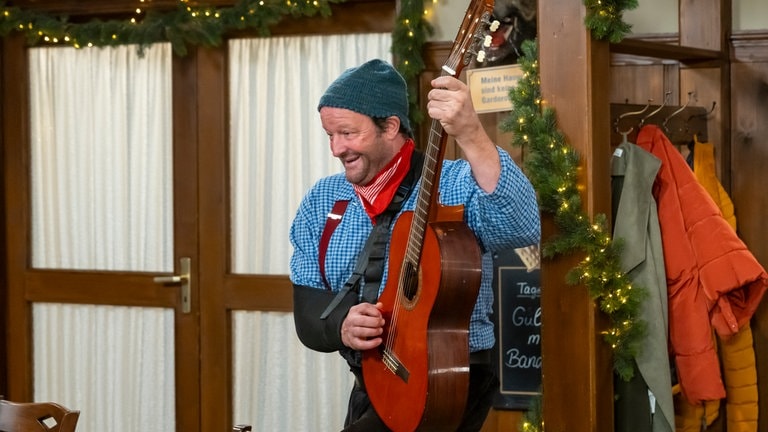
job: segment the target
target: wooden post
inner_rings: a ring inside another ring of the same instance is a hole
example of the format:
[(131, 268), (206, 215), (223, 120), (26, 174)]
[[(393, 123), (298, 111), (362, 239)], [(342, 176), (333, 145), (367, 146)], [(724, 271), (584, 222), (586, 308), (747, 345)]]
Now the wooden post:
[[(601, 213), (610, 216), (610, 129), (609, 78), (610, 56), (608, 42), (595, 42), (584, 25), (585, 7), (581, 1), (565, 0), (539, 0), (539, 62), (543, 103), (555, 109), (559, 127), (572, 147), (581, 154), (580, 184), (585, 212), (591, 217)], [(565, 274), (585, 257), (578, 254), (544, 261), (542, 265), (542, 348), (543, 370), (543, 416), (547, 431), (613, 431), (613, 382), (611, 351), (602, 339), (601, 332), (606, 326), (606, 317), (597, 309), (585, 286), (570, 286), (565, 281)], [(542, 228), (543, 242), (557, 232), (552, 217), (545, 214)]]

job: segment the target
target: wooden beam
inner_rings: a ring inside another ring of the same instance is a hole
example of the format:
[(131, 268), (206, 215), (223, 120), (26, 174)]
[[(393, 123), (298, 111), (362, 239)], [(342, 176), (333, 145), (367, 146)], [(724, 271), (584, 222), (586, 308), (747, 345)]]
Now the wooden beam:
[(642, 56), (673, 60), (688, 64), (695, 64), (705, 62), (727, 62), (728, 58), (719, 51), (707, 49), (674, 45), (636, 39), (627, 38), (618, 43), (611, 44), (611, 52), (616, 53)]
[[(54, 14), (60, 14), (69, 16), (92, 15), (106, 15), (132, 13), (138, 7), (145, 9), (174, 9), (180, 3), (176, 0), (151, 0), (144, 2), (137, 0), (112, 0), (108, 1), (98, 0), (17, 0), (8, 2), (8, 6), (18, 7), (22, 9), (32, 10)], [(215, 5), (216, 1), (210, 4)]]
[[(585, 9), (583, 3), (570, 0), (538, 0), (539, 62), (543, 103), (555, 110), (559, 127), (569, 143), (582, 157), (580, 180), (584, 210), (591, 217), (600, 213), (610, 215), (610, 139), (609, 78), (610, 55), (608, 42), (594, 42), (584, 25)], [(584, 257), (574, 255), (542, 261), (542, 349), (543, 371), (543, 414), (547, 431), (613, 431), (613, 378), (610, 348), (602, 340), (601, 332), (605, 327), (606, 316), (600, 313), (584, 286), (567, 286), (564, 275)], [(544, 216), (542, 228), (543, 242), (556, 234), (557, 230), (551, 216)]]

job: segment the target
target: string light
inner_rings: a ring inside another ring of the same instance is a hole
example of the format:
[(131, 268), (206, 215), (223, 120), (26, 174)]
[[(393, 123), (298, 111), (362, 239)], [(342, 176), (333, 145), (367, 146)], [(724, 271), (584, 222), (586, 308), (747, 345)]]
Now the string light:
[[(175, 54), (185, 55), (189, 45), (204, 45), (211, 46), (219, 44), (224, 33), (245, 28), (255, 29), (259, 34), (268, 34), (270, 26), (275, 23), (274, 17), (331, 16), (330, 4), (347, 0), (305, 0), (298, 2), (289, 0), (274, 4), (267, 10), (260, 9), (256, 11), (253, 7), (266, 5), (264, 0), (239, 0), (235, 6), (216, 8), (193, 8), (187, 0), (178, 0), (182, 8), (145, 15), (146, 0), (140, 0), (141, 7), (133, 8), (134, 15), (121, 20), (94, 20), (82, 23), (72, 22), (63, 17), (32, 10), (23, 10), (19, 7), (0, 4), (0, 36), (5, 36), (12, 31), (27, 33), (29, 45), (40, 43), (67, 44), (76, 48), (98, 46), (113, 46), (129, 42), (137, 45), (140, 51), (152, 43), (170, 41)], [(203, 20), (200, 25), (190, 25), (190, 20)], [(242, 15), (241, 10), (248, 10), (249, 16)], [(163, 28), (167, 31), (159, 32), (154, 28)], [(173, 35), (173, 39), (167, 39), (167, 35)]]

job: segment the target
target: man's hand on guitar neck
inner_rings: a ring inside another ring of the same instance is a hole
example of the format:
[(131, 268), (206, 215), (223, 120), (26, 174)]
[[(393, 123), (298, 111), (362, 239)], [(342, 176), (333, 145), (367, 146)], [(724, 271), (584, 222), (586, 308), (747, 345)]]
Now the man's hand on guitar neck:
[(341, 328), (341, 338), (343, 343), (348, 347), (355, 350), (361, 351), (377, 347), (383, 342), (381, 336), (385, 322), (380, 309), (383, 303), (374, 304), (363, 302), (352, 307), (343, 322)]
[(501, 166), (497, 148), (486, 132), (474, 108), (468, 87), (461, 81), (451, 76), (441, 76), (431, 81), (433, 88), (428, 94), (428, 101), (427, 108), (429, 116), (433, 119), (439, 121), (445, 132), (450, 136), (454, 138), (461, 149), (464, 157), (470, 164), (474, 178), (480, 187), (487, 193), (492, 193), (497, 186), (501, 171)]

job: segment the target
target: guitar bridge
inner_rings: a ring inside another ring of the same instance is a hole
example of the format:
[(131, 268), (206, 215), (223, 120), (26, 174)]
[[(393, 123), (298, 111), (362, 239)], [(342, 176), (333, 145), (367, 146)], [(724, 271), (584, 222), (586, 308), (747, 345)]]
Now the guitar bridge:
[(400, 378), (407, 383), (409, 376), (409, 372), (399, 360), (389, 351), (384, 351), (382, 359), (383, 364), (394, 374)]

